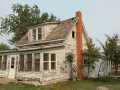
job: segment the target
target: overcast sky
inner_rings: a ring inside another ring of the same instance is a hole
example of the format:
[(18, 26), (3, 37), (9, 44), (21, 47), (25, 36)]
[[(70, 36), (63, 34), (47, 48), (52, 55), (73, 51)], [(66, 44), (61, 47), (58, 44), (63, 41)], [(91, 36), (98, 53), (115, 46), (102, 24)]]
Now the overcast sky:
[[(82, 16), (84, 24), (86, 28), (88, 34), (90, 38), (92, 38), (96, 46), (100, 47), (99, 43), (95, 40), (98, 39), (104, 43), (106, 38), (103, 34), (112, 35), (115, 33), (120, 33), (120, 0), (0, 0), (0, 17), (4, 17), (7, 15), (12, 13), (12, 4), (14, 4), (18, 3), (23, 5), (27, 4), (31, 6), (32, 6), (35, 4), (38, 6), (41, 12), (41, 13), (46, 12), (50, 14), (51, 13), (52, 13), (62, 20), (64, 20), (75, 16), (75, 12), (77, 11), (81, 11), (82, 12)], [(8, 41), (6, 41), (12, 37), (10, 36), (3, 35), (3, 36), (4, 37), (0, 36), (0, 42), (2, 42), (8, 44)]]

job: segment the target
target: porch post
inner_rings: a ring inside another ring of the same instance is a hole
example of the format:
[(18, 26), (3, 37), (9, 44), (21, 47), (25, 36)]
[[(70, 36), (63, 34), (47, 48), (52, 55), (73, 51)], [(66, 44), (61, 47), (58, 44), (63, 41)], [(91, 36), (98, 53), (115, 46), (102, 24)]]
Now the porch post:
[(51, 53), (49, 53), (49, 70), (51, 70)]
[(32, 71), (36, 70), (35, 69), (35, 62), (34, 53), (32, 53)]
[(43, 53), (40, 53), (40, 82), (42, 85), (43, 79)]

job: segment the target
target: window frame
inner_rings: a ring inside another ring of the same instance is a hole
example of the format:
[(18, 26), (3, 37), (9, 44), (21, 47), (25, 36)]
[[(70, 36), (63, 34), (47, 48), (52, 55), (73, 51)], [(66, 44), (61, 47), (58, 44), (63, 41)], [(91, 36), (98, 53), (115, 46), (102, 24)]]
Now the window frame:
[[(49, 60), (50, 62), (49, 57), (49, 53), (43, 53), (43, 69), (44, 71), (49, 70), (50, 70), (50, 66), (49, 68), (50, 63)], [(47, 63), (48, 63), (48, 64), (47, 68), (49, 69), (44, 69), (44, 64)], [(45, 60), (44, 55), (47, 54), (48, 55), (47, 59), (48, 57), (48, 60)]]
[[(51, 63), (50, 61), (51, 65), (50, 68), (52, 69), (50, 70), (56, 70), (57, 68), (57, 63), (56, 65), (57, 61), (56, 54), (55, 53), (51, 53)], [(52, 63), (55, 63), (55, 68), (53, 69), (52, 68)], [(56, 60), (52, 60), (52, 55), (55, 55), (54, 59)]]
[[(32, 41), (35, 41), (42, 40), (42, 30), (43, 32), (42, 27), (36, 27), (38, 28), (33, 28), (32, 31)], [(40, 28), (40, 33), (39, 31)], [(34, 32), (35, 29), (35, 34)], [(40, 34), (40, 39), (39, 37)], [(35, 40), (34, 38), (35, 35)]]
[[(2, 70), (7, 70), (7, 55), (4, 55), (3, 57), (2, 66)], [(5, 66), (6, 64), (6, 68)]]
[[(34, 70), (35, 71), (39, 72), (40, 70), (40, 53), (34, 53), (34, 67), (35, 67)], [(36, 64), (39, 64), (39, 70), (36, 70)], [(35, 55), (38, 54), (39, 54), (39, 58), (35, 58), (37, 57)], [(39, 59), (39, 62), (35, 60)]]

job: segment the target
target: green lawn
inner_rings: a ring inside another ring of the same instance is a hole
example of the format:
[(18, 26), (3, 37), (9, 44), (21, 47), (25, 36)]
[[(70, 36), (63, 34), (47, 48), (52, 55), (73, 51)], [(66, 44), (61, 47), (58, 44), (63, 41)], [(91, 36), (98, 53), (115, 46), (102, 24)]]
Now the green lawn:
[(14, 83), (4, 84), (0, 84), (0, 90), (100, 90), (97, 88), (101, 87), (106, 88), (109, 90), (120, 90), (120, 78), (105, 77), (103, 78), (99, 79), (101, 80), (93, 79), (89, 80), (85, 81), (87, 80), (83, 81), (85, 80), (81, 81), (70, 81), (58, 83), (44, 86), (36, 86), (28, 84), (20, 83)]

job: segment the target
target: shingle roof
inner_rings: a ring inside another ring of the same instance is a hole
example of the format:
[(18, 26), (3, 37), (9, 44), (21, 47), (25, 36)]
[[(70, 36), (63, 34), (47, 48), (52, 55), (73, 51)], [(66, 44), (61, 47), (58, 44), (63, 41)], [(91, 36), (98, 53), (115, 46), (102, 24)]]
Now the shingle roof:
[(15, 44), (17, 45), (28, 44), (28, 33), (27, 33)]
[(78, 19), (79, 18), (74, 17), (76, 18), (72, 18), (67, 20), (62, 21), (52, 32), (47, 36), (49, 37), (46, 37), (46, 40), (53, 40), (66, 38), (66, 37), (71, 29), (72, 29), (73, 25), (75, 24)]
[[(60, 22), (56, 28), (52, 31), (51, 32), (46, 38), (44, 41), (48, 41), (53, 40), (62, 39), (66, 38), (68, 34), (76, 22), (77, 22), (78, 18), (76, 17), (72, 18), (71, 18)], [(16, 44), (17, 45), (28, 44), (28, 33), (22, 37)], [(41, 41), (37, 41), (37, 42), (41, 42), (42, 41), (43, 43), (42, 39)], [(32, 43), (32, 42), (31, 41), (31, 43)]]

